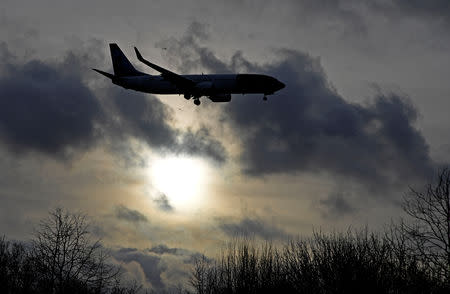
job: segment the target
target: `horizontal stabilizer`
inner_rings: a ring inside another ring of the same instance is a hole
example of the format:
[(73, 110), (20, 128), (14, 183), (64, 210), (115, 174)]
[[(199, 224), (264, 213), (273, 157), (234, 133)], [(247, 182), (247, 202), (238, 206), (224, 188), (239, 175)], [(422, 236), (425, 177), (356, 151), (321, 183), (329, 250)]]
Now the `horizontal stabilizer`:
[(92, 69), (95, 71), (111, 79), (115, 78), (114, 77), (114, 75), (103, 71), (96, 69)]

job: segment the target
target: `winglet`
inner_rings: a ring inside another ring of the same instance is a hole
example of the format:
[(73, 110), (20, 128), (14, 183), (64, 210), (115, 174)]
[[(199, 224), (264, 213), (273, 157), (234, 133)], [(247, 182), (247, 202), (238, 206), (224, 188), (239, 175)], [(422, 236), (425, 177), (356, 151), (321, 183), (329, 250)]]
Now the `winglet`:
[(157, 71), (160, 72), (163, 77), (176, 85), (180, 88), (187, 89), (191, 89), (196, 86), (194, 81), (170, 71), (157, 65), (150, 62), (142, 57), (141, 53), (139, 51), (136, 47), (134, 47), (136, 55), (138, 59), (138, 60)]
[(138, 60), (150, 67), (164, 75), (171, 74), (177, 75), (174, 73), (170, 72), (170, 71), (159, 66), (150, 62), (142, 57), (142, 56), (137, 47), (134, 47), (135, 52)]
[(143, 58), (141, 54), (137, 48), (138, 47), (134, 47), (135, 52), (137, 57), (140, 62), (141, 60), (142, 62)]
[(115, 76), (112, 74), (96, 69), (93, 68), (93, 70), (111, 79), (113, 79)]

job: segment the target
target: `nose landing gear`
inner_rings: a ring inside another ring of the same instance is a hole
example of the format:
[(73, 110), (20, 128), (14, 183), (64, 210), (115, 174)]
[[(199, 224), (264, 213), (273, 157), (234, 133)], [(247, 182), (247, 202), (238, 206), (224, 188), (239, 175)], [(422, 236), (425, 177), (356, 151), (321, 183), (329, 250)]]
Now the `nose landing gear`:
[(194, 104), (197, 106), (199, 106), (201, 103), (199, 99), (200, 98), (195, 98), (194, 100)]
[(268, 99), (266, 95), (263, 96), (263, 101), (267, 101), (267, 99)]

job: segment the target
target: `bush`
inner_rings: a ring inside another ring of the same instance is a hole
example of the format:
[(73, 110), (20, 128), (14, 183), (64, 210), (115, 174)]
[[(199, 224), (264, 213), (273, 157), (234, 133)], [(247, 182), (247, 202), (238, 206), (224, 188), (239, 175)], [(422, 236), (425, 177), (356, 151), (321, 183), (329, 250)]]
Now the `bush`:
[(312, 238), (292, 240), (280, 248), (276, 248), (269, 242), (258, 247), (254, 242), (246, 240), (235, 241), (229, 244), (216, 262), (210, 262), (205, 258), (197, 260), (191, 281), (196, 293), (271, 293), (275, 292), (286, 293), (437, 293), (444, 292), (445, 287), (428, 272), (426, 267), (421, 266), (420, 261), (413, 255), (396, 243), (388, 235), (369, 234), (367, 229), (362, 231), (349, 231), (344, 234), (335, 233), (331, 234), (315, 233)]

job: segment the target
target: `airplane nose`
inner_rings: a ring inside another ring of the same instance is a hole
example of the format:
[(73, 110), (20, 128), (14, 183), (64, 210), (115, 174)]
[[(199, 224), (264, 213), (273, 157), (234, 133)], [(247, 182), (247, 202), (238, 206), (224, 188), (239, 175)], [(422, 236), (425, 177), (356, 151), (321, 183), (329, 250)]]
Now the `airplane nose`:
[(273, 77), (269, 77), (269, 78), (267, 81), (267, 89), (271, 91), (272, 93), (274, 92), (282, 89), (285, 88), (286, 85), (285, 84), (281, 82), (277, 79)]
[(283, 83), (279, 81), (277, 81), (277, 87), (278, 89), (276, 90), (280, 90), (284, 88), (285, 88), (286, 85)]

